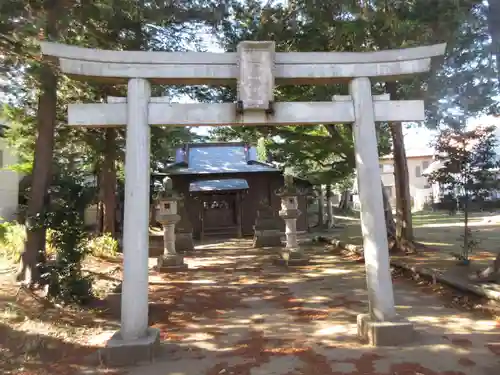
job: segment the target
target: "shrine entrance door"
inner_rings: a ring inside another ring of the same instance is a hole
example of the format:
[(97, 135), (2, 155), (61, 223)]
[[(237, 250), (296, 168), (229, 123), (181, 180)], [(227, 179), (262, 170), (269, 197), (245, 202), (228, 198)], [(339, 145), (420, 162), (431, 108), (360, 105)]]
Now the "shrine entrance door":
[(207, 236), (234, 236), (238, 234), (238, 227), (237, 206), (236, 202), (237, 192), (221, 194), (210, 194), (203, 199), (201, 216), (202, 224), (202, 237)]

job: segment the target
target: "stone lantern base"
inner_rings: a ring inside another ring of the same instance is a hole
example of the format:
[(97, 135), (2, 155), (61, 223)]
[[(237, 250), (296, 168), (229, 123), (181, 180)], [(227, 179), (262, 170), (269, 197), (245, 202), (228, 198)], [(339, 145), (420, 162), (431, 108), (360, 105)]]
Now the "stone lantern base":
[(184, 259), (182, 255), (177, 254), (173, 255), (163, 255), (158, 258), (157, 267), (158, 272), (169, 272), (182, 271), (187, 269), (188, 265), (184, 263)]
[(274, 260), (274, 263), (278, 265), (291, 266), (303, 266), (308, 265), (310, 260), (308, 256), (304, 254), (301, 250), (297, 249), (291, 250), (286, 248), (281, 250), (279, 257)]

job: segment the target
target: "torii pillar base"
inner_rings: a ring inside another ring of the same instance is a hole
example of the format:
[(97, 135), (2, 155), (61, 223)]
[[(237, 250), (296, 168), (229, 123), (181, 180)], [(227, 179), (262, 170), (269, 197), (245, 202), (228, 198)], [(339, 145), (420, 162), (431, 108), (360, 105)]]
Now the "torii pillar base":
[(370, 314), (361, 314), (357, 316), (357, 322), (358, 338), (372, 346), (399, 346), (409, 344), (415, 340), (415, 333), (413, 324), (403, 317), (397, 316), (389, 321), (378, 321), (370, 316)]
[(99, 357), (100, 361), (108, 366), (128, 366), (147, 361), (152, 362), (155, 357), (159, 355), (160, 349), (160, 331), (157, 329), (149, 327), (146, 332), (146, 335), (133, 340), (124, 340), (119, 331), (115, 333), (107, 343), (106, 346), (99, 351)]

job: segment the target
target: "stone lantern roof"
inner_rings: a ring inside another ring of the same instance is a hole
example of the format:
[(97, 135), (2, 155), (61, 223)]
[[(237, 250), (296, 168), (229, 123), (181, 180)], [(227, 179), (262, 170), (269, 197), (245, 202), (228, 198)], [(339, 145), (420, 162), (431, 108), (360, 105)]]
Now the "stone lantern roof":
[(297, 186), (294, 182), (294, 178), (290, 173), (289, 175), (288, 173), (284, 175), (284, 186), (281, 187), (276, 190), (276, 195), (280, 197), (287, 196), (292, 196), (307, 195), (307, 189), (304, 189)]
[(172, 179), (168, 176), (163, 179), (163, 190), (158, 193), (156, 198), (160, 200), (166, 200), (173, 201), (182, 200), (183, 196), (175, 191), (173, 187)]

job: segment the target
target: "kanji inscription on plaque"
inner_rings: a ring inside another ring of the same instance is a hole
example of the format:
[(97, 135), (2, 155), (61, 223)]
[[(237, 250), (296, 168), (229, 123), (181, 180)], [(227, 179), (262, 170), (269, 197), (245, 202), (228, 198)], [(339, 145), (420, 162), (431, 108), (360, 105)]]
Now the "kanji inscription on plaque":
[(274, 86), (274, 66), (275, 42), (243, 41), (238, 46), (238, 69), (239, 73), (238, 80), (238, 100), (242, 102), (244, 110), (268, 110), (270, 103), (274, 98), (273, 94)]

